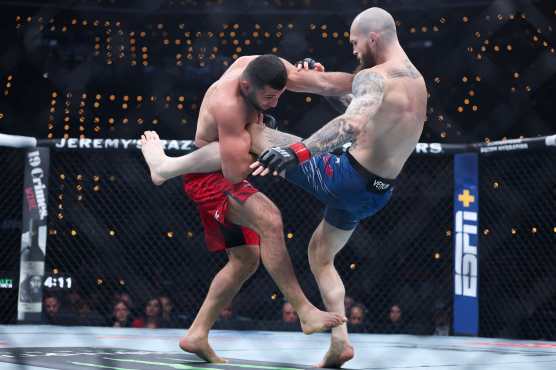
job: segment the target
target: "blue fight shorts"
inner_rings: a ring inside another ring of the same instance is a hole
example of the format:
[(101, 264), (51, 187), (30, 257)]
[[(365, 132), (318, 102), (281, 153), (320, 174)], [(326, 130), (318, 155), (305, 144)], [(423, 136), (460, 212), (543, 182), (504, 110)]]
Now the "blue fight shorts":
[(328, 153), (316, 156), (298, 166), (287, 171), (285, 176), (286, 180), (302, 188), (313, 195), (326, 205), (324, 217), (329, 224), (343, 230), (352, 230), (358, 225), (359, 221), (375, 214), (387, 204), (393, 192), (393, 180), (388, 180), (375, 175), (363, 167), (348, 151), (339, 156)]

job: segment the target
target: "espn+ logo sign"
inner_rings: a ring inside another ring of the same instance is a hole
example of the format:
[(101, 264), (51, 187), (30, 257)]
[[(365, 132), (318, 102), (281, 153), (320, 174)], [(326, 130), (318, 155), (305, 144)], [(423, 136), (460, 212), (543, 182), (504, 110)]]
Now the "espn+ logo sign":
[[(468, 297), (477, 297), (478, 285), (478, 256), (476, 243), (478, 239), (478, 215), (477, 211), (457, 210), (455, 218), (455, 294)], [(474, 202), (475, 197), (470, 194), (467, 189), (457, 198), (464, 207), (469, 207), (470, 203)]]

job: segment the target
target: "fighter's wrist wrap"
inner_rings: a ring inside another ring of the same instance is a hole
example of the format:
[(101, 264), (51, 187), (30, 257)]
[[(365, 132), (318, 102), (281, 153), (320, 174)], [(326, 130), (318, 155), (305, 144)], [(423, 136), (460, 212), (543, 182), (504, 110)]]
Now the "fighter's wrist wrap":
[(298, 159), (299, 163), (303, 163), (311, 158), (311, 153), (307, 147), (303, 144), (303, 143), (300, 142), (292, 144), (289, 147), (293, 152), (297, 158)]

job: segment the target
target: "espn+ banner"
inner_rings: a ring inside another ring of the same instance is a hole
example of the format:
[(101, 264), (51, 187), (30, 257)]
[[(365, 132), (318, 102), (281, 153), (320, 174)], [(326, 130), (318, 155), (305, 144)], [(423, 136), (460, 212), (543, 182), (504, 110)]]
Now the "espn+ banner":
[(454, 271), (453, 333), (457, 335), (478, 335), (479, 327), (479, 298), (478, 294), (479, 280), (478, 248), (479, 210), (478, 173), (478, 155), (474, 153), (454, 155)]
[(33, 148), (26, 151), (25, 164), (22, 227), (20, 269), (18, 305), (17, 321), (36, 322), (41, 320), (42, 302), (42, 287), (45, 265), (46, 244), (47, 236), (47, 190), (49, 170), (49, 148)]

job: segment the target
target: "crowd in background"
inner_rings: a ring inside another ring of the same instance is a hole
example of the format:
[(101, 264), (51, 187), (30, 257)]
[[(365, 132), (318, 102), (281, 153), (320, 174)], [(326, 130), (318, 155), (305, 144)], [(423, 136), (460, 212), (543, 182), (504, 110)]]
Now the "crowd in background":
[[(118, 292), (113, 294), (111, 306), (98, 309), (85, 297), (74, 290), (65, 294), (46, 294), (43, 300), (43, 323), (54, 325), (105, 326), (128, 328), (147, 328), (151, 329), (166, 328), (180, 328), (187, 329), (194, 318), (195, 312), (178, 312), (171, 297), (167, 294), (154, 295), (142, 299), (138, 305), (128, 292)], [(351, 296), (346, 296), (344, 303), (349, 332), (364, 333), (450, 335), (450, 316), (448, 311), (444, 306), (436, 308), (432, 316), (432, 320), (428, 328), (413, 326), (410, 318), (406, 317), (400, 304), (394, 303), (386, 309), (383, 317), (371, 318), (365, 304), (355, 301)], [(216, 328), (231, 329), (251, 329), (257, 320), (240, 314), (236, 311), (236, 307), (233, 303), (223, 308), (215, 325)], [(281, 306), (281, 311), (276, 313), (276, 319), (266, 323), (268, 328), (274, 330), (297, 331), (301, 330), (298, 316), (290, 302), (284, 302)], [(258, 323), (257, 328), (264, 328), (264, 324)]]

